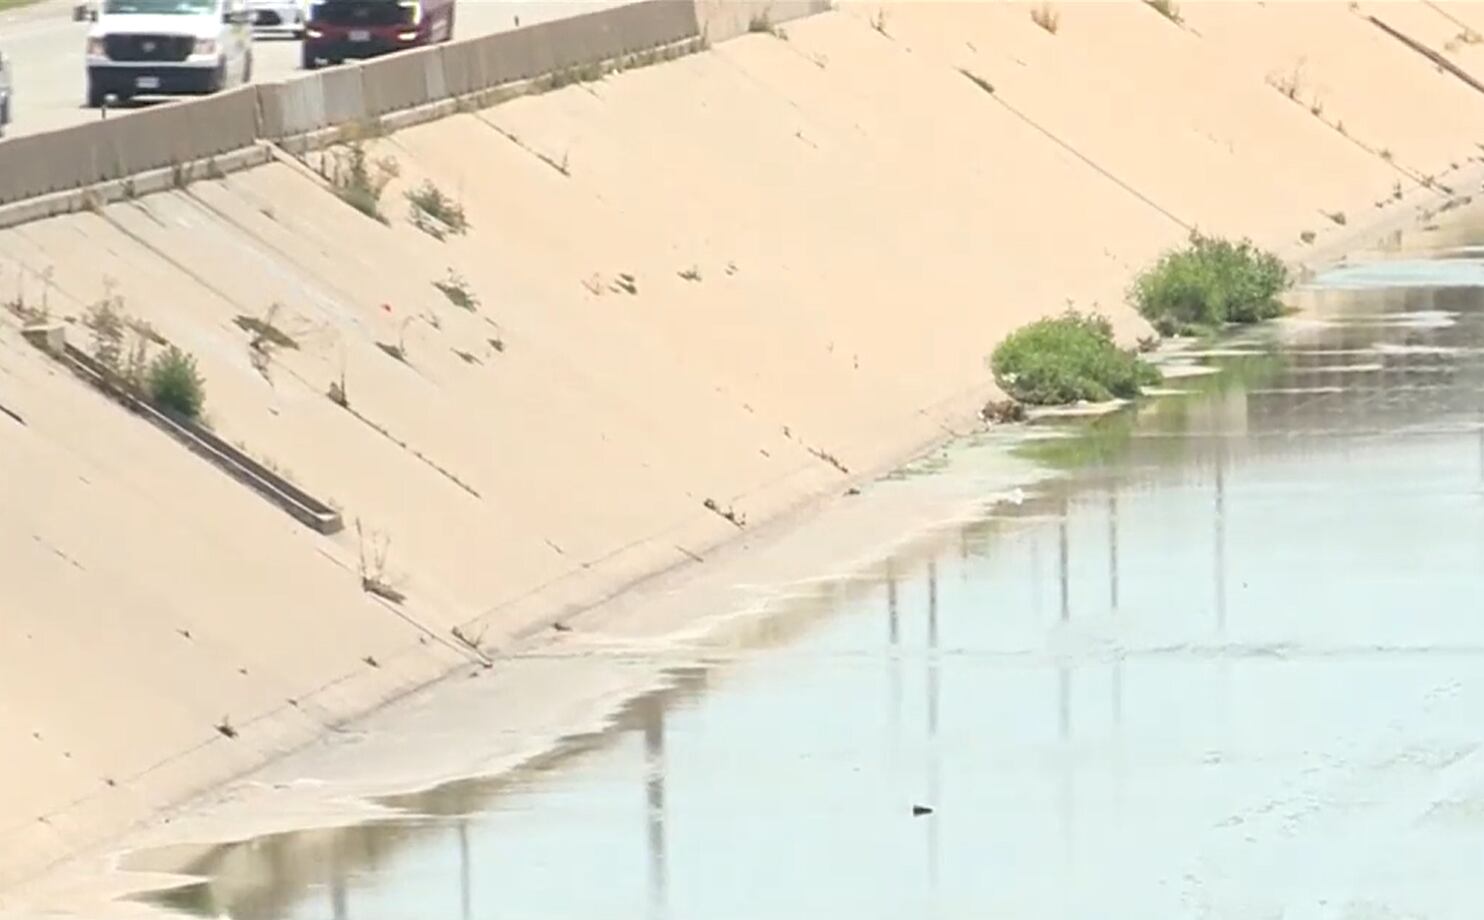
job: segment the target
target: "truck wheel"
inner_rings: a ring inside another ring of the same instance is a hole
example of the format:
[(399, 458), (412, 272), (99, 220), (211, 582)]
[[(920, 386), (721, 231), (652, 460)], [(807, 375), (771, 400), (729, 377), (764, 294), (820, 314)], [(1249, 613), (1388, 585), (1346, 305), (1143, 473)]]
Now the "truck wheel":
[(90, 78), (87, 85), (87, 107), (96, 109), (103, 107), (106, 101), (107, 94), (95, 81)]
[(308, 71), (319, 69), (319, 61), (313, 49), (306, 44), (301, 48), (301, 68)]

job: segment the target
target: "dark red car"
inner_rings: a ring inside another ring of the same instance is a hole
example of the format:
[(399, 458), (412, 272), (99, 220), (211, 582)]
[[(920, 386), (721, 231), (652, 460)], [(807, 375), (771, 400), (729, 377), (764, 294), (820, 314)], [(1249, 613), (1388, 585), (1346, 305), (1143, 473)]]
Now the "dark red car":
[(403, 49), (450, 41), (453, 35), (455, 0), (318, 0), (311, 4), (302, 45), (302, 64), (305, 69), (314, 69), (324, 64), (339, 64), (346, 60), (369, 58)]

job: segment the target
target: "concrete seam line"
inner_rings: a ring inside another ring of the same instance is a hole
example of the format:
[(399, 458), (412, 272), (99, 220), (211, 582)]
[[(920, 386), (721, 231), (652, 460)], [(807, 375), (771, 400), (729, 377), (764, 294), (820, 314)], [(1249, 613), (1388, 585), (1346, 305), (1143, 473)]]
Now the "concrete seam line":
[[(999, 97), (998, 93), (988, 92), (992, 99), (1013, 115), (1076, 157), (1090, 167), (1168, 219), (1187, 231), (1194, 231), (1194, 227), (1154, 201), (1134, 187), (1094, 161), (1048, 129), (1042, 126)], [(966, 78), (976, 83), (975, 78), (964, 72)]]
[(1476, 91), (1484, 93), (1484, 85), (1476, 79), (1439, 53), (1420, 42), (1402, 33), (1373, 15), (1367, 16), (1371, 23), (1401, 43), (1458, 79)]

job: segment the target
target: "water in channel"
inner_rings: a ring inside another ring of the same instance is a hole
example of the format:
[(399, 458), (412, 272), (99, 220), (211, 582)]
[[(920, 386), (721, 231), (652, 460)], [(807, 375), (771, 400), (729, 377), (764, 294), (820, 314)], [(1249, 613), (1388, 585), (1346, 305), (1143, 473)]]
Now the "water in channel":
[(1224, 372), (1174, 383), (1186, 392), (1090, 423), (1044, 423), (1019, 449), (1069, 472), (911, 556), (887, 561), (847, 583), (824, 589), (798, 636), (717, 668), (676, 671), (670, 690), (637, 701), (608, 733), (574, 741), (559, 759), (497, 780), (469, 780), (394, 801), (406, 817), (345, 829), (269, 837), (212, 851), (194, 868), (208, 880), (154, 898), (185, 912), (250, 920), (838, 918), (1476, 917), (1484, 885), (1478, 870), (1484, 826), (1484, 384), (1484, 266), (1466, 258), (1343, 269), (1310, 293), (1312, 311), (1192, 356)]

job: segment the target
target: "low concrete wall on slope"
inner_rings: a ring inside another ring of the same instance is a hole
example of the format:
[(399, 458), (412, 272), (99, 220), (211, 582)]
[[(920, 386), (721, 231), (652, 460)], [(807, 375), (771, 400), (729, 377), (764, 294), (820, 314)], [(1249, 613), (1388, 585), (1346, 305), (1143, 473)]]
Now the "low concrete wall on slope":
[[(101, 183), (247, 148), (261, 140), (278, 141), (341, 125), (347, 125), (516, 82), (604, 63), (701, 36), (694, 0), (644, 0), (638, 3), (343, 66), (277, 83), (246, 87), (205, 98), (118, 114), (98, 122), (0, 142), (0, 206), (55, 193), (74, 191)], [(788, 8), (819, 5), (789, 3)]]

